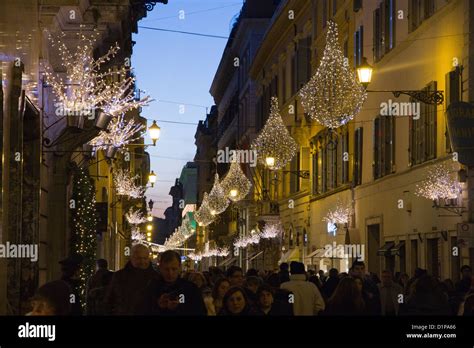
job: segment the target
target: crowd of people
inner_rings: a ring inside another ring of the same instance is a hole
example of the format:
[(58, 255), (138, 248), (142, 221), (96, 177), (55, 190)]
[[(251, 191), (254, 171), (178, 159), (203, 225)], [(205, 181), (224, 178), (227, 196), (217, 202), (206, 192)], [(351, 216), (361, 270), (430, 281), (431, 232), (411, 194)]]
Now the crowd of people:
[(193, 316), (339, 316), (378, 315), (382, 316), (425, 315), (455, 315), (472, 316), (474, 312), (474, 280), (471, 267), (466, 265), (461, 268), (461, 278), (456, 283), (449, 279), (442, 281), (428, 274), (426, 270), (416, 269), (412, 278), (404, 273), (393, 274), (385, 269), (379, 278), (376, 274), (367, 272), (363, 261), (355, 261), (348, 273), (332, 268), (327, 274), (321, 270), (317, 273), (305, 270), (304, 264), (295, 261), (281, 264), (279, 270), (265, 271), (250, 269), (245, 272), (239, 266), (232, 266), (225, 271), (217, 267), (211, 267), (206, 272), (182, 271), (181, 256), (170, 249), (160, 255), (159, 266), (151, 262), (149, 250), (145, 245), (137, 244), (132, 249), (130, 260), (123, 269), (116, 272), (108, 271), (107, 260), (97, 260), (97, 272), (87, 281), (86, 304), (80, 302), (78, 277), (81, 259), (72, 257), (62, 261), (63, 278), (59, 280), (47, 283), (39, 288), (32, 300), (32, 311), (27, 315), (134, 315)]

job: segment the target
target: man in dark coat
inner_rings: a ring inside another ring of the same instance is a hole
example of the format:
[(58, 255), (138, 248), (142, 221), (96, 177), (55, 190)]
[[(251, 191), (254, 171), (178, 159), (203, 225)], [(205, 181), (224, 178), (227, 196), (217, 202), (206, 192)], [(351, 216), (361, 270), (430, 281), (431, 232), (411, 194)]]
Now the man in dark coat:
[(366, 307), (366, 311), (368, 315), (381, 315), (381, 309), (380, 294), (379, 290), (377, 286), (370, 278), (366, 273), (365, 262), (357, 260), (353, 263), (351, 275), (356, 278), (360, 278), (362, 282), (362, 296), (364, 300)]
[(83, 256), (79, 254), (72, 254), (68, 257), (60, 261), (62, 275), (61, 276), (61, 280), (67, 283), (71, 290), (70, 302), (71, 302), (71, 309), (70, 314), (74, 316), (82, 316), (82, 304), (80, 296), (80, 283), (79, 274), (82, 262), (83, 262)]
[(143, 304), (147, 314), (151, 314), (167, 316), (195, 316), (206, 315), (207, 311), (201, 293), (195, 284), (179, 277), (181, 273), (181, 258), (179, 254), (172, 250), (168, 250), (161, 254), (159, 268), (160, 275), (158, 279), (154, 279), (149, 288), (149, 292), (153, 301), (149, 302), (150, 297), (147, 295)]
[(130, 260), (123, 269), (114, 273), (106, 299), (109, 314), (114, 315), (142, 315), (144, 310), (141, 304), (147, 295), (146, 291), (150, 285), (158, 276), (157, 272), (152, 267), (150, 257), (150, 252), (147, 246), (142, 244), (138, 244), (132, 247)]
[(89, 278), (87, 285), (87, 293), (91, 290), (102, 286), (103, 280), (104, 276), (105, 277), (111, 276), (112, 272), (108, 269), (108, 265), (107, 260), (103, 259), (98, 259), (96, 262), (96, 271), (94, 275)]

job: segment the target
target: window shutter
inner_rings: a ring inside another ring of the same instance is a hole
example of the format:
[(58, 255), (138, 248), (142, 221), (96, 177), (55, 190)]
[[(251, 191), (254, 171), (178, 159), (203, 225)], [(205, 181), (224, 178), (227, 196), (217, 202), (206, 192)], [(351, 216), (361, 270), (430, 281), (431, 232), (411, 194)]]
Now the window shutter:
[(374, 127), (373, 142), (374, 146), (373, 157), (373, 176), (376, 180), (379, 176), (379, 169), (378, 171), (379, 163), (380, 141), (380, 135), (379, 137), (380, 129), (380, 117), (377, 117), (374, 121)]
[[(301, 152), (301, 170), (304, 171), (309, 171), (310, 169), (310, 148), (308, 147), (302, 147)], [(309, 179), (302, 179), (301, 182), (301, 189), (304, 190), (308, 190), (310, 181)]]

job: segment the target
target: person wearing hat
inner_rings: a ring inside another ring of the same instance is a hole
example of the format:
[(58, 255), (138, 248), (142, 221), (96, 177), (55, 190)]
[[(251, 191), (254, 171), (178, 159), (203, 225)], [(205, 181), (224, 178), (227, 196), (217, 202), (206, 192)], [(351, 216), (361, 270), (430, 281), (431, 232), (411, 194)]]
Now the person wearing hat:
[(39, 288), (31, 299), (32, 310), (26, 315), (31, 316), (43, 316), (60, 315), (58, 316), (70, 315), (71, 309), (70, 297), (71, 289), (65, 281), (57, 280), (45, 284)]
[(79, 290), (80, 286), (80, 282), (79, 275), (81, 265), (83, 261), (82, 255), (78, 254), (73, 254), (65, 259), (60, 261), (62, 275), (61, 280), (65, 282), (70, 286), (71, 290), (71, 294), (74, 295), (71, 299), (71, 315), (79, 316), (83, 314), (82, 309)]

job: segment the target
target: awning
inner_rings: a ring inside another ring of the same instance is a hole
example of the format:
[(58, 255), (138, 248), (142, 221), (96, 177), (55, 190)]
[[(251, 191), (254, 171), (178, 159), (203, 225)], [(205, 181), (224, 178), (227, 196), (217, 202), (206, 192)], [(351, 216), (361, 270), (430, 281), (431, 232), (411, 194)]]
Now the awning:
[(314, 257), (318, 258), (322, 258), (324, 257), (325, 249), (323, 248), (319, 248), (321, 249), (317, 249), (305, 257), (306, 258), (314, 258)]
[(405, 241), (401, 241), (389, 251), (392, 253), (390, 254), (394, 256), (396, 255), (400, 255), (400, 249), (404, 247), (405, 245)]
[(386, 256), (386, 254), (390, 252), (390, 251), (395, 245), (396, 244), (392, 241), (388, 242), (384, 242), (386, 243), (377, 251), (377, 255), (380, 256)]
[(231, 264), (236, 261), (236, 257), (232, 257), (232, 258), (225, 259), (225, 260), (221, 262), (218, 266), (220, 267), (221, 266), (227, 266)]
[(254, 260), (256, 258), (264, 252), (262, 251), (260, 251), (260, 252), (251, 257), (249, 260), (250, 261)]
[(299, 250), (297, 247), (286, 252), (282, 257), (279, 262), (280, 263), (292, 261), (299, 261), (300, 259)]

